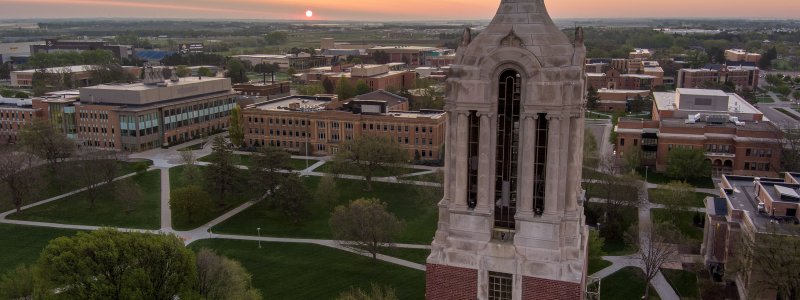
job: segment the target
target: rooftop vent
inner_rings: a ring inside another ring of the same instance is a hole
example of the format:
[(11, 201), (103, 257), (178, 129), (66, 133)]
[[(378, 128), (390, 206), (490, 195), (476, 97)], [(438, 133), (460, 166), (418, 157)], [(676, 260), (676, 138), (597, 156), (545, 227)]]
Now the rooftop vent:
[(800, 202), (800, 195), (793, 189), (786, 187), (778, 185), (775, 185), (775, 189), (778, 193), (779, 194), (782, 201), (785, 201)]

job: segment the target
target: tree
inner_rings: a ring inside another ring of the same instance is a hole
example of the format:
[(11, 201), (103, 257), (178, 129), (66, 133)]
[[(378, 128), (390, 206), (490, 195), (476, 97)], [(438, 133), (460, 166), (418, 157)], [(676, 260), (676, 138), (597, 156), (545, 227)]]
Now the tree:
[(322, 85), (325, 91), (325, 94), (333, 94), (335, 90), (334, 84), (332, 82), (329, 78), (325, 78), (325, 79), (322, 83)]
[(243, 118), (241, 108), (237, 103), (231, 111), (230, 118), (230, 125), (228, 129), (229, 133), (229, 137), (233, 145), (238, 148), (243, 146), (244, 142), (244, 137)]
[(95, 208), (96, 201), (101, 195), (100, 187), (99, 183), (103, 181), (103, 174), (95, 169), (95, 160), (82, 160), (77, 162), (72, 169), (74, 175), (85, 188), (84, 194), (89, 201), (91, 209)]
[(10, 62), (8, 62), (0, 64), (0, 79), (1, 79), (5, 80), (10, 79), (10, 75), (12, 70), (12, 67)]
[(285, 176), (281, 171), (290, 169), (291, 155), (285, 151), (276, 147), (269, 146), (260, 148), (258, 152), (252, 155), (253, 166), (250, 169), (252, 185), (259, 187), (264, 194), (268, 194), (273, 193), (278, 186), (280, 186)]
[(227, 146), (225, 139), (221, 136), (218, 136), (213, 140), (212, 153), (209, 157), (211, 162), (208, 166), (204, 168), (206, 186), (218, 200), (220, 206), (224, 205), (226, 198), (232, 194), (236, 193), (239, 174), (238, 168), (234, 165), (232, 151)]
[(198, 185), (191, 185), (186, 187), (176, 189), (171, 192), (170, 199), (170, 207), (176, 216), (184, 217), (189, 223), (193, 223), (196, 219), (196, 217), (203, 214), (211, 209), (212, 205), (211, 195), (209, 194)]
[(44, 296), (47, 292), (42, 287), (40, 276), (38, 276), (39, 270), (34, 266), (19, 265), (13, 270), (4, 274), (0, 278), (0, 299), (37, 299), (44, 298)]
[(589, 233), (588, 250), (588, 254), (589, 260), (602, 260), (602, 256), (606, 256), (606, 252), (603, 250), (605, 239), (600, 236), (600, 232), (597, 230), (590, 230)]
[(330, 209), (334, 208), (339, 198), (339, 194), (337, 190), (336, 181), (335, 177), (331, 174), (325, 174), (321, 179), (319, 184), (318, 184), (314, 199), (320, 204), (322, 204)]
[(748, 298), (759, 299), (772, 298), (782, 300), (797, 299), (800, 294), (800, 257), (796, 254), (800, 252), (800, 240), (795, 232), (787, 234), (779, 229), (779, 225), (770, 224), (768, 228), (763, 232), (754, 233), (750, 231), (743, 231), (739, 236), (737, 245), (726, 267), (726, 275), (742, 279), (744, 285), (750, 285)]
[(343, 164), (350, 162), (355, 165), (361, 176), (365, 177), (367, 186), (366, 191), (372, 191), (372, 181), (373, 175), (378, 169), (388, 167), (407, 162), (408, 158), (408, 152), (399, 145), (396, 141), (387, 139), (380, 136), (365, 135), (357, 139), (346, 142), (339, 152), (335, 156), (334, 160)]
[(181, 77), (187, 77), (191, 75), (191, 70), (185, 65), (180, 65), (175, 68), (176, 76)]
[(123, 180), (118, 183), (114, 186), (115, 200), (121, 203), (124, 211), (127, 215), (131, 213), (135, 210), (137, 204), (143, 196), (143, 193), (139, 185), (135, 182), (131, 180)]
[(592, 111), (596, 110), (599, 106), (600, 97), (598, 91), (595, 87), (591, 86), (590, 86), (588, 90), (587, 97), (587, 101), (586, 106), (588, 110)]
[(39, 178), (35, 177), (36, 172), (27, 171), (30, 166), (30, 159), (25, 154), (10, 152), (2, 152), (0, 155), (0, 181), (8, 188), (7, 192), (12, 204), (18, 213), (25, 202), (33, 200), (39, 188), (37, 188), (37, 182)]
[(698, 178), (711, 177), (711, 170), (710, 163), (706, 160), (704, 151), (703, 149), (683, 148), (674, 148), (668, 153), (667, 160), (667, 172), (670, 177), (683, 180), (689, 180)]
[(184, 165), (182, 171), (181, 178), (185, 186), (192, 185), (202, 184), (203, 179), (202, 174), (199, 168), (196, 164), (197, 161), (193, 151), (187, 149), (187, 150), (180, 150), (181, 159)]
[(677, 259), (678, 252), (676, 247), (673, 243), (680, 243), (682, 237), (678, 229), (672, 224), (663, 223), (652, 225), (643, 225), (644, 229), (638, 239), (634, 239), (639, 248), (637, 254), (638, 258), (641, 262), (642, 268), (645, 274), (645, 293), (643, 299), (649, 299), (650, 288), (650, 284), (653, 278), (659, 273), (662, 266), (666, 263)]
[(59, 296), (71, 299), (173, 299), (177, 296), (186, 297), (197, 279), (193, 252), (185, 247), (181, 239), (173, 235), (158, 235), (130, 232), (120, 232), (110, 229), (103, 229), (89, 233), (81, 232), (73, 237), (63, 237), (52, 240), (42, 252), (37, 264), (44, 281), (49, 284), (50, 292), (59, 291)]
[[(600, 229), (607, 241), (624, 241), (624, 234), (627, 229), (628, 224), (636, 220), (628, 220), (624, 210), (634, 207), (638, 207), (642, 202), (639, 196), (642, 192), (643, 186), (638, 177), (634, 174), (628, 174), (620, 176), (614, 176), (600, 173), (596, 176), (588, 177), (592, 180), (592, 184), (587, 186), (587, 190), (595, 197), (601, 198), (603, 202), (596, 217), (597, 221), (603, 224)], [(601, 165), (607, 163), (601, 160)]]
[(360, 289), (352, 288), (349, 291), (343, 292), (335, 299), (337, 300), (396, 300), (398, 299), (393, 288), (387, 286), (383, 287), (373, 283), (369, 292), (366, 292)]
[(403, 225), (399, 219), (391, 213), (387, 211), (387, 204), (377, 199), (358, 199), (353, 201), (346, 206), (338, 206), (332, 214), (329, 222), (333, 237), (337, 240), (341, 241), (342, 245), (352, 248), (358, 251), (365, 251), (372, 254), (372, 258), (377, 258), (377, 254), (382, 248), (391, 244), (396, 236), (402, 231)]
[(210, 77), (214, 76), (214, 73), (209, 68), (205, 67), (202, 67), (198, 69), (198, 76), (203, 77)]
[(370, 88), (366, 83), (366, 82), (362, 80), (358, 80), (355, 89), (355, 95), (363, 95), (368, 93), (372, 91), (371, 90)]
[(321, 83), (311, 83), (313, 84), (303, 85), (299, 85), (297, 86), (297, 90), (299, 95), (309, 95), (311, 96), (321, 94), (325, 94), (327, 93), (324, 87)]
[(247, 271), (239, 262), (220, 255), (211, 250), (203, 248), (197, 253), (196, 266), (198, 277), (197, 289), (198, 293), (203, 299), (212, 300), (236, 299), (247, 300), (258, 300), (262, 298), (259, 290), (253, 287), (251, 276)]
[(36, 119), (30, 124), (21, 129), (19, 135), (19, 143), (22, 150), (28, 153), (47, 161), (50, 166), (54, 169), (56, 163), (71, 157), (75, 149), (75, 143), (62, 133), (45, 121)]
[(282, 211), (284, 215), (290, 219), (293, 224), (297, 225), (303, 220), (308, 213), (307, 202), (312, 197), (303, 183), (301, 178), (296, 173), (291, 173), (286, 175), (281, 181), (280, 187), (275, 190), (270, 197), (272, 206)]
[(356, 96), (356, 92), (349, 79), (343, 76), (341, 76), (336, 85), (336, 94), (338, 95), (338, 99), (343, 100), (347, 100), (352, 98)]
[(232, 83), (236, 84), (237, 83), (244, 83), (249, 81), (246, 74), (245, 64), (241, 60), (237, 59), (230, 59), (227, 63), (227, 70), (226, 77), (231, 78)]
[(652, 193), (653, 197), (652, 202), (663, 204), (667, 210), (672, 213), (669, 214), (673, 222), (677, 222), (677, 213), (688, 210), (686, 209), (692, 206), (692, 202), (694, 198), (694, 187), (685, 182), (677, 181), (673, 181), (663, 186), (656, 193)]
[(599, 159), (597, 142), (594, 136), (590, 130), (586, 130), (584, 134), (583, 160), (584, 167), (594, 168), (593, 169), (598, 167)]
[(288, 40), (288, 35), (286, 32), (280, 31), (274, 31), (272, 32), (271, 32), (265, 36), (265, 42), (269, 45), (280, 45), (285, 44)]
[(295, 74), (297, 74), (297, 72), (295, 68), (291, 67), (289, 67), (286, 71), (287, 76), (291, 79), (290, 80), (292, 79)]

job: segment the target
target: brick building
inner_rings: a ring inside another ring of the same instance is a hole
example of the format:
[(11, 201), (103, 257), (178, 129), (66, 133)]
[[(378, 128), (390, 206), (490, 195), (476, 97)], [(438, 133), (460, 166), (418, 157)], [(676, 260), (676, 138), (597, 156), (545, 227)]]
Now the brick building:
[(103, 85), (81, 88), (79, 97), (58, 95), (34, 99), (33, 107), (42, 110), (43, 116), (73, 139), (86, 146), (108, 149), (137, 152), (180, 143), (211, 133), (218, 132), (227, 128), (230, 111), (236, 104), (236, 93), (231, 89), (230, 78), (176, 78), (168, 81), (164, 80), (160, 69), (151, 68), (146, 71), (145, 83)]
[(630, 111), (631, 102), (637, 100), (637, 98), (646, 99), (650, 97), (651, 91), (649, 90), (639, 90), (605, 89), (598, 89), (598, 95), (600, 99), (596, 110), (604, 112), (625, 112)]
[(621, 119), (615, 129), (617, 136), (616, 146), (617, 154), (621, 156), (632, 151), (642, 151), (642, 164), (655, 167), (660, 172), (666, 171), (668, 154), (673, 148), (685, 148), (704, 149), (707, 160), (711, 163), (714, 176), (726, 174), (757, 176), (775, 176), (780, 163), (781, 148), (783, 135), (780, 129), (769, 121), (765, 121), (761, 112), (736, 94), (729, 94), (716, 90), (679, 89), (673, 93), (655, 92), (653, 114), (651, 120), (633, 119)]
[(396, 141), (409, 152), (409, 158), (424, 161), (437, 161), (442, 159), (442, 151), (445, 134), (446, 115), (440, 111), (408, 111), (408, 99), (381, 90), (359, 96), (350, 100), (338, 100), (332, 97), (312, 96), (293, 96), (262, 102), (247, 106), (243, 110), (245, 141), (249, 147), (271, 146), (280, 147), (290, 152), (303, 155), (328, 155), (335, 154), (344, 142), (356, 139), (363, 135), (379, 135)]
[(29, 124), (36, 118), (42, 117), (41, 116), (40, 110), (33, 108), (31, 99), (24, 99), (4, 98), (0, 97), (0, 144), (12, 144), (17, 142), (17, 137), (20, 129)]
[(233, 85), (233, 89), (241, 95), (246, 96), (267, 97), (265, 98), (272, 99), (288, 96), (291, 92), (291, 82), (287, 81), (280, 82), (255, 83), (237, 84)]
[[(770, 264), (763, 261), (741, 261), (737, 255), (749, 251), (762, 251), (757, 247), (752, 250), (742, 247), (744, 241), (749, 241), (744, 245), (756, 245), (760, 243), (774, 243), (775, 236), (780, 236), (788, 242), (800, 238), (800, 230), (798, 230), (798, 209), (800, 209), (800, 173), (785, 173), (782, 178), (749, 177), (745, 176), (723, 176), (719, 186), (719, 197), (710, 197), (705, 200), (706, 217), (701, 252), (705, 265), (713, 275), (721, 280), (729, 280), (735, 283), (740, 299), (790, 299), (786, 297), (777, 298), (778, 292), (773, 288), (759, 284), (765, 282), (772, 282), (774, 278), (766, 278), (759, 268), (769, 268)], [(781, 255), (795, 255), (793, 247), (786, 250), (774, 250), (774, 259)], [(763, 245), (763, 246), (780, 247), (781, 245)], [(792, 245), (782, 245), (788, 247)]]
[(761, 59), (762, 55), (757, 53), (749, 53), (743, 49), (727, 49), (724, 54), (727, 62), (745, 62), (754, 64), (754, 65), (759, 63)]
[(448, 82), (446, 109), (449, 113), (443, 198), (439, 204), (439, 221), (427, 262), (426, 281), (426, 298), (432, 300), (473, 299), (525, 300), (530, 299), (583, 299), (586, 283), (588, 230), (585, 224), (581, 183), (582, 137), (584, 133), (584, 60), (586, 52), (581, 28), (576, 29), (575, 40), (571, 40), (553, 23), (542, 0), (502, 0), (496, 15), (487, 27), (474, 37), (465, 29)]
[(739, 90), (745, 89), (752, 90), (759, 85), (760, 69), (756, 67), (737, 65), (708, 65), (701, 69), (682, 69), (678, 71), (676, 86), (678, 88), (701, 88), (708, 83), (717, 84), (724, 84), (730, 82)]
[[(586, 73), (587, 86), (593, 87), (599, 90), (604, 88), (609, 89), (636, 90), (650, 90), (654, 88), (659, 79), (658, 77), (652, 75), (640, 74), (624, 74), (617, 70), (612, 68), (604, 73)], [(660, 82), (663, 84), (663, 77)]]
[(310, 82), (322, 82), (329, 79), (335, 87), (340, 79), (344, 78), (350, 81), (351, 85), (355, 86), (359, 81), (363, 81), (370, 87), (371, 91), (386, 90), (392, 90), (413, 89), (416, 85), (417, 74), (413, 71), (403, 69), (404, 64), (400, 63), (391, 63), (393, 64), (373, 65), (369, 64), (357, 65), (351, 67), (348, 72), (343, 72), (338, 68), (323, 72), (304, 74), (305, 79)]
[(425, 66), (429, 57), (440, 57), (440, 48), (419, 46), (379, 46), (367, 49), (366, 53), (371, 56), (375, 55), (377, 53), (385, 54), (387, 59), (386, 63), (404, 63), (412, 67)]
[[(43, 69), (45, 73), (53, 75), (68, 74), (73, 86), (78, 87), (83, 87), (92, 85), (92, 71), (98, 66), (88, 65), (79, 65), (75, 66), (68, 66)], [(11, 82), (11, 86), (18, 87), (32, 87), (34, 74), (42, 70), (34, 69), (28, 70), (12, 71), (10, 75)], [(135, 78), (139, 78), (141, 74), (141, 67), (123, 66), (123, 70)]]

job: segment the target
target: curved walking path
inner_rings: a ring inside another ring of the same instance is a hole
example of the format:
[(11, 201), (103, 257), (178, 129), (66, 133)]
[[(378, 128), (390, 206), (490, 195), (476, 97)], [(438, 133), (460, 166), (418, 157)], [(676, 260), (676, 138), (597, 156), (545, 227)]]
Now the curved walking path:
[[(150, 230), (130, 228), (113, 228), (120, 231), (159, 234), (174, 234), (182, 239), (187, 246), (196, 241), (208, 239), (220, 239), (250, 241), (313, 244), (333, 248), (368, 257), (372, 257), (370, 253), (359, 251), (343, 246), (340, 241), (321, 239), (313, 239), (249, 236), (243, 235), (213, 234), (210, 229), (256, 204), (259, 200), (248, 201), (228, 211), (209, 222), (197, 228), (187, 231), (178, 231), (173, 229), (171, 211), (169, 204), (170, 198), (170, 186), (169, 169), (182, 164), (182, 159), (176, 149), (157, 149), (132, 155), (131, 158), (147, 159), (153, 161), (153, 166), (148, 171), (157, 170), (161, 171), (160, 182), (161, 189), (160, 198), (160, 230)], [(0, 223), (17, 225), (91, 231), (109, 227), (14, 220), (6, 219), (17, 210), (11, 210), (0, 214)], [(377, 259), (386, 262), (418, 270), (425, 271), (425, 265), (420, 264), (385, 255), (378, 254)], [(30, 204), (21, 208), (25, 210), (59, 200), (84, 192), (88, 188), (82, 188), (77, 190)], [(305, 175), (316, 176), (323, 176), (326, 174), (312, 171), (324, 164), (326, 160), (313, 159), (318, 161), (304, 170), (295, 172)], [(399, 182), (431, 186), (440, 186), (434, 183), (413, 181), (400, 181), (393, 177), (374, 178), (374, 181), (395, 183)], [(430, 249), (430, 245), (404, 244), (395, 244), (393, 247), (411, 249)], [(211, 151), (211, 143), (207, 143), (201, 150), (192, 151), (199, 157), (208, 155)], [(364, 180), (363, 176), (341, 175), (343, 179)], [(118, 177), (114, 181), (122, 180), (137, 175), (133, 173)], [(183, 148), (203, 142), (198, 141), (193, 143), (177, 146)], [(102, 182), (94, 186), (101, 186), (106, 183)], [(423, 172), (434, 172), (434, 168)], [(205, 164), (198, 162), (199, 165)]]

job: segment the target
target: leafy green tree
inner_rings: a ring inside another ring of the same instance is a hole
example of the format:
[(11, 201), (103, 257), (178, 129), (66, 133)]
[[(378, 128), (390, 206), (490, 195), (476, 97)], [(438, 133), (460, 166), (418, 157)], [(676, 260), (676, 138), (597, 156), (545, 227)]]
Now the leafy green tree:
[(593, 111), (597, 109), (599, 105), (600, 97), (598, 91), (595, 87), (591, 86), (590, 86), (588, 90), (587, 97), (587, 103), (586, 105), (588, 110)]
[(339, 198), (339, 194), (337, 190), (336, 181), (335, 177), (331, 174), (327, 174), (322, 177), (316, 191), (314, 198), (318, 203), (330, 208), (333, 209)]
[(230, 125), (228, 129), (231, 142), (234, 146), (238, 148), (243, 146), (244, 142), (244, 137), (243, 118), (241, 108), (237, 103), (231, 111), (230, 120)]
[(325, 94), (333, 94), (335, 90), (334, 84), (332, 82), (329, 78), (325, 78), (325, 80), (323, 80), (322, 85), (325, 91)]
[(312, 95), (310, 96), (321, 94), (326, 94), (326, 91), (324, 87), (321, 83), (313, 83), (311, 84), (305, 85), (301, 85), (297, 87), (297, 90), (300, 95)]
[(238, 192), (239, 169), (234, 164), (232, 151), (227, 146), (225, 139), (221, 136), (218, 136), (213, 140), (212, 153), (209, 157), (211, 163), (203, 169), (204, 171), (206, 186), (217, 199), (219, 205), (223, 205), (228, 197)]
[(605, 239), (600, 236), (600, 232), (597, 230), (590, 230), (588, 245), (588, 256), (590, 260), (602, 260), (602, 256), (606, 256), (606, 252), (603, 250)]
[(356, 96), (356, 91), (350, 82), (349, 78), (342, 76), (338, 81), (336, 85), (336, 93), (340, 100), (347, 100), (352, 98)]
[(332, 214), (329, 222), (333, 237), (337, 240), (344, 246), (352, 248), (358, 251), (366, 251), (372, 254), (373, 258), (377, 258), (378, 253), (382, 248), (391, 244), (396, 236), (403, 230), (403, 224), (396, 216), (387, 210), (387, 204), (377, 199), (357, 199), (344, 206), (338, 206)]
[(197, 292), (202, 299), (213, 300), (237, 299), (246, 300), (259, 300), (262, 298), (259, 290), (253, 287), (251, 275), (247, 271), (239, 262), (220, 255), (211, 250), (203, 248), (197, 254), (196, 263), (196, 267), (198, 275)]
[(199, 216), (210, 210), (213, 204), (212, 203), (211, 195), (209, 194), (199, 186), (195, 185), (185, 187), (176, 189), (171, 191), (170, 200), (170, 207), (175, 216), (185, 218), (189, 223), (193, 223), (196, 219)]
[(21, 99), (25, 98), (29, 98), (31, 96), (28, 93), (19, 91), (15, 93), (14, 93), (13, 97), (16, 98), (21, 98)]
[(370, 88), (366, 83), (366, 82), (362, 80), (358, 80), (358, 81), (355, 88), (355, 94), (358, 95), (363, 95), (368, 93), (372, 91), (371, 90)]
[(8, 62), (0, 64), (0, 79), (4, 79), (5, 80), (10, 79), (10, 75), (12, 70), (12, 66), (11, 66), (10, 62)]
[(227, 72), (226, 77), (231, 78), (232, 83), (236, 84), (237, 83), (243, 83), (249, 81), (246, 75), (246, 69), (245, 65), (241, 60), (237, 59), (230, 59), (227, 63)]
[(343, 292), (335, 299), (337, 300), (396, 300), (398, 299), (393, 288), (387, 286), (385, 287), (380, 286), (373, 283), (371, 286), (371, 290), (367, 292), (360, 289), (352, 288), (349, 291)]
[(282, 184), (285, 174), (281, 171), (290, 169), (291, 154), (277, 147), (268, 146), (260, 148), (258, 152), (252, 155), (253, 166), (250, 169), (250, 174), (252, 185), (258, 187), (262, 192), (266, 194), (274, 192), (276, 188)]
[(366, 179), (367, 191), (371, 191), (373, 174), (379, 169), (393, 166), (408, 162), (408, 152), (404, 149), (395, 141), (379, 136), (365, 135), (357, 139), (346, 142), (341, 149), (336, 155), (334, 160), (342, 164), (350, 163), (354, 164), (360, 175)]
[(189, 295), (196, 279), (196, 272), (193, 252), (185, 247), (181, 239), (173, 235), (158, 235), (128, 232), (124, 233), (109, 228), (88, 233), (82, 231), (73, 237), (62, 237), (51, 241), (41, 254), (38, 263), (43, 281), (51, 287), (50, 292), (59, 291), (59, 296), (71, 299), (173, 299), (177, 296), (183, 298)]
[(667, 160), (667, 172), (670, 177), (683, 180), (689, 180), (698, 178), (711, 177), (711, 168), (710, 164), (706, 159), (704, 149), (680, 148), (674, 148), (668, 153)]
[(191, 70), (185, 65), (180, 65), (175, 68), (176, 76), (181, 77), (187, 77), (191, 75)]
[(280, 31), (273, 31), (266, 35), (265, 40), (268, 45), (280, 45), (285, 44), (288, 40), (288, 35), (286, 32)]
[(47, 122), (40, 120), (35, 120), (30, 124), (25, 126), (20, 130), (19, 137), (19, 142), (22, 151), (38, 157), (48, 162), (53, 169), (56, 163), (72, 156), (76, 147), (75, 143), (64, 134)]
[(214, 76), (213, 72), (209, 68), (205, 67), (202, 67), (198, 69), (198, 76), (203, 77), (210, 77)]
[(20, 265), (0, 277), (0, 299), (45, 299), (45, 295), (49, 292), (41, 287), (43, 287), (39, 274), (40, 272), (36, 266), (32, 266)]
[(4, 97), (5, 98), (13, 98), (15, 94), (16, 93), (12, 90), (2, 89), (0, 89), (0, 96)]
[(273, 192), (270, 198), (272, 206), (278, 209), (296, 225), (300, 224), (308, 214), (307, 202), (312, 196), (307, 189), (301, 178), (295, 173), (286, 174), (281, 181), (281, 185)]

